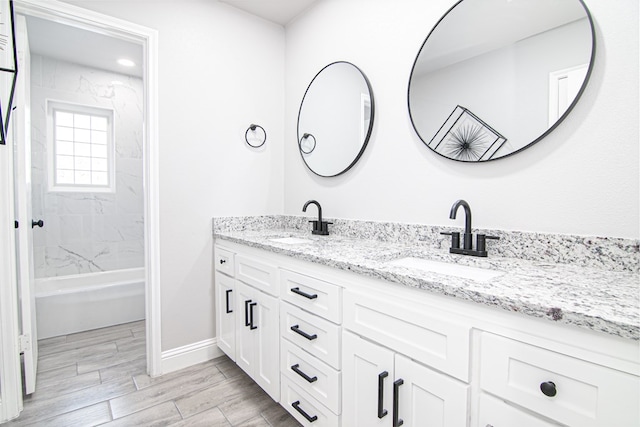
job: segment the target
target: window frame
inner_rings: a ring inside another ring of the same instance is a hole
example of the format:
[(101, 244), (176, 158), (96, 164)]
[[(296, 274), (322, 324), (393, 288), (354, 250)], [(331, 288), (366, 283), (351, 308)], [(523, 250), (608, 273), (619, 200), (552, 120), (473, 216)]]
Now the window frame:
[[(114, 109), (64, 101), (47, 99), (46, 104), (47, 139), (47, 162), (48, 182), (47, 186), (49, 192), (76, 192), (99, 193), (114, 193), (116, 189), (115, 156), (115, 113)], [(54, 115), (56, 111), (61, 111), (76, 114), (80, 114), (107, 118), (107, 159), (107, 174), (108, 184), (104, 186), (92, 184), (70, 184), (66, 183), (58, 184), (56, 182), (57, 171), (56, 154), (57, 144), (55, 136), (55, 124)]]

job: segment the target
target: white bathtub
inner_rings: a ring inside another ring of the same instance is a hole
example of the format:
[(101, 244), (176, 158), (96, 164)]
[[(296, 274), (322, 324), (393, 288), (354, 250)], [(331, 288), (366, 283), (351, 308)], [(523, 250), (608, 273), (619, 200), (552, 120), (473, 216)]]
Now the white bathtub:
[(145, 319), (145, 280), (143, 267), (104, 272), (36, 279), (35, 284), (36, 312), (38, 339), (42, 339)]

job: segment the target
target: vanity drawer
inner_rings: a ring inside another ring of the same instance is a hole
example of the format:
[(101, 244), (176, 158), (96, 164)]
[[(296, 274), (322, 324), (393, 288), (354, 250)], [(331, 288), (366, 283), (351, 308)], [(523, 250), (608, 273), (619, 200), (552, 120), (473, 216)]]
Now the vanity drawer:
[(230, 276), (234, 276), (234, 253), (220, 248), (216, 246), (215, 249), (214, 260), (215, 270)]
[(342, 289), (336, 285), (288, 270), (282, 270), (280, 274), (282, 299), (335, 323), (341, 323), (342, 318), (341, 295)]
[(508, 404), (502, 400), (482, 392), (480, 396), (479, 415), (478, 427), (484, 427), (488, 426), (493, 427), (558, 427), (561, 425), (545, 421), (529, 413)]
[[(566, 355), (492, 334), (483, 333), (481, 340), (481, 388), (488, 392), (566, 425), (586, 427), (597, 426), (640, 426), (640, 417), (638, 407), (640, 399), (640, 377), (621, 372)], [(544, 386), (546, 394), (541, 391)]]
[(278, 268), (271, 264), (262, 260), (238, 254), (235, 258), (235, 269), (236, 279), (241, 281), (271, 295), (275, 296), (279, 296), (278, 275)]
[(340, 327), (326, 320), (308, 313), (285, 302), (281, 302), (281, 336), (289, 340), (293, 343), (336, 369), (340, 369)]
[(340, 427), (340, 419), (338, 415), (334, 414), (327, 408), (318, 402), (311, 396), (291, 382), (284, 374), (281, 379), (281, 405), (299, 421), (303, 426), (324, 427)]
[(296, 385), (336, 414), (340, 414), (341, 404), (340, 392), (341, 380), (341, 373), (337, 371), (288, 341), (289, 340), (281, 340), (281, 373), (286, 376)]
[(362, 336), (372, 340), (433, 368), (453, 376), (468, 383), (469, 368), (470, 325), (456, 322), (450, 313), (441, 312), (421, 302), (389, 297), (382, 294), (370, 294), (345, 290), (343, 294), (344, 314), (344, 327)]

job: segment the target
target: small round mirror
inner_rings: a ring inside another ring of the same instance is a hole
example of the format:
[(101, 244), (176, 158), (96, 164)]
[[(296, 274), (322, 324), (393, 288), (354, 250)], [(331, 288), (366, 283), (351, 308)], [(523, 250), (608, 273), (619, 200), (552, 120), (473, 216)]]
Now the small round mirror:
[(374, 101), (370, 83), (362, 71), (351, 63), (341, 61), (329, 64), (317, 73), (310, 83), (303, 97), (299, 111), (297, 131), (298, 147), (302, 158), (308, 168), (317, 175), (325, 177), (337, 176), (349, 170), (358, 160), (366, 147), (372, 131), (374, 114)]
[(461, 0), (442, 17), (425, 40), (415, 60), (409, 83), (408, 96), (409, 112), (414, 129), (425, 144), (439, 155), (459, 161), (472, 162), (493, 160), (519, 152), (546, 136), (570, 113), (585, 87), (592, 68), (595, 49), (593, 24), (589, 12), (581, 0)]

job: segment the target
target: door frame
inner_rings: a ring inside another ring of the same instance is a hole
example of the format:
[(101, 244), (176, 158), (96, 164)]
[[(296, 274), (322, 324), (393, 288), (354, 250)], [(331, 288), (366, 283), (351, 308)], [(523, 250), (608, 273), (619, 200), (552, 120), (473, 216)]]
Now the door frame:
[(153, 29), (76, 6), (54, 0), (43, 2), (39, 0), (14, 0), (15, 13), (40, 18), (73, 26), (142, 45), (143, 49), (143, 79), (144, 97), (143, 149), (144, 215), (146, 334), (147, 373), (153, 377), (162, 375), (161, 354), (161, 322), (159, 224), (159, 178), (158, 61), (158, 31)]

